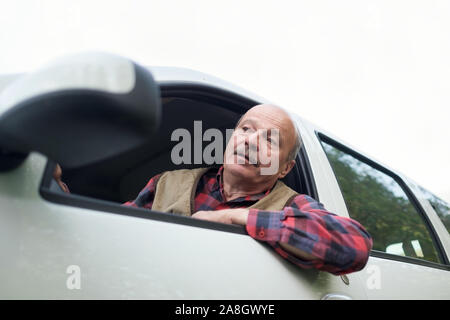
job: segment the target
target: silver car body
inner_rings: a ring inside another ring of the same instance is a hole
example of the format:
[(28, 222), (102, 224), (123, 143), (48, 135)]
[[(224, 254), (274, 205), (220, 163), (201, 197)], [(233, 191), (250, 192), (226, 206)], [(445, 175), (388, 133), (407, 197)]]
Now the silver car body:
[[(0, 253), (0, 299), (265, 299), (450, 299), (450, 273), (448, 268), (437, 268), (371, 256), (366, 267), (361, 271), (342, 277), (314, 270), (303, 270), (279, 257), (272, 249), (246, 235), (124, 215), (54, 203), (43, 198), (39, 191), (47, 161), (44, 155), (33, 152), (20, 167), (8, 172), (0, 173)], [(338, 141), (335, 137), (297, 115), (292, 114), (299, 128), (309, 161), (320, 201), (329, 211), (348, 217), (347, 207), (332, 169), (316, 133), (320, 131)], [(259, 102), (269, 101), (214, 77), (190, 70), (177, 68), (152, 67), (148, 68), (160, 84), (174, 83), (201, 84), (232, 92)], [(446, 255), (450, 257), (450, 239), (449, 234), (433, 209), (417, 188), (415, 183), (390, 168), (402, 178), (420, 202), (440, 240)], [(68, 284), (74, 266), (80, 274), (80, 288), (71, 290)], [(0, 90), (10, 83), (25, 75), (13, 75), (0, 78)], [(375, 276), (376, 286), (372, 285)]]

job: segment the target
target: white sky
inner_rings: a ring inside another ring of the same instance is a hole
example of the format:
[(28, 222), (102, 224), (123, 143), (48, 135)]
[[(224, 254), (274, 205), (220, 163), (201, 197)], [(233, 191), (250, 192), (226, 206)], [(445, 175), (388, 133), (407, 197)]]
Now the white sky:
[(144, 65), (186, 67), (214, 75), (267, 98), (311, 121), (366, 153), (410, 177), (445, 200), (450, 201), (450, 6), (450, 1), (377, 0), (243, 1), (169, 1), (64, 1), (60, 0), (20, 1), (0, 0), (0, 74), (28, 71), (60, 55), (88, 50), (108, 51), (126, 56)]

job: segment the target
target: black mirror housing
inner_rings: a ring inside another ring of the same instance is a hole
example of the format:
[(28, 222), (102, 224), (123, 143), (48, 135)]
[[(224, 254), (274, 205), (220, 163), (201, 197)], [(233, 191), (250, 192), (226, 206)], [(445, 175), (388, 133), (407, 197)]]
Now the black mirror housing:
[(17, 81), (4, 90), (0, 98), (0, 123), (0, 148), (20, 154), (26, 154), (32, 151), (38, 151), (67, 168), (75, 168), (91, 164), (128, 151), (142, 144), (159, 126), (161, 115), (161, 103), (159, 87), (148, 70), (127, 59), (110, 54), (98, 53), (85, 53), (61, 59)]

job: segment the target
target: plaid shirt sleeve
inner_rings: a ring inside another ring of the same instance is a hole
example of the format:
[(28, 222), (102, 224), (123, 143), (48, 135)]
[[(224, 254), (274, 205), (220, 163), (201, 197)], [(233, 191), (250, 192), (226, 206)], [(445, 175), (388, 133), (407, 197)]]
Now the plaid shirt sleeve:
[[(371, 237), (362, 225), (353, 219), (338, 216), (326, 210), (323, 205), (307, 195), (298, 195), (293, 199), (292, 203), (281, 211), (272, 212), (255, 209), (250, 209), (246, 228), (249, 235), (258, 240), (266, 242), (274, 248), (276, 252), (286, 259), (303, 268), (313, 268), (329, 272), (336, 275), (340, 275), (361, 270), (366, 265), (373, 242)], [(280, 247), (279, 242), (291, 245), (317, 258), (309, 261), (303, 260), (291, 254)]]
[(129, 201), (121, 205), (127, 206), (138, 207), (142, 208), (151, 209), (152, 207), (153, 202), (156, 190), (156, 186), (161, 174), (158, 174), (150, 179), (147, 184), (141, 191), (138, 195), (136, 199), (132, 201)]

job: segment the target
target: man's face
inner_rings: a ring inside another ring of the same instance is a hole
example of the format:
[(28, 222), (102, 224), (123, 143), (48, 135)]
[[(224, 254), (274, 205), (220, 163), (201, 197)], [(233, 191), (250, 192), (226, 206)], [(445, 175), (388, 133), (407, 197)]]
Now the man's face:
[(232, 135), (225, 151), (224, 168), (235, 175), (239, 175), (245, 178), (253, 181), (274, 180), (278, 179), (283, 170), (287, 160), (288, 154), (292, 147), (294, 142), (295, 133), (290, 117), (280, 109), (272, 106), (260, 105), (251, 109), (244, 115), (234, 131)]

